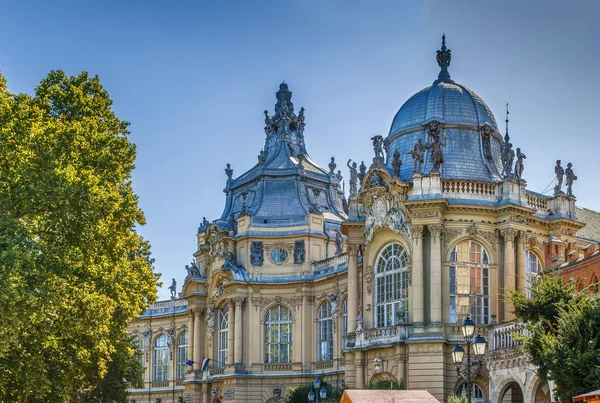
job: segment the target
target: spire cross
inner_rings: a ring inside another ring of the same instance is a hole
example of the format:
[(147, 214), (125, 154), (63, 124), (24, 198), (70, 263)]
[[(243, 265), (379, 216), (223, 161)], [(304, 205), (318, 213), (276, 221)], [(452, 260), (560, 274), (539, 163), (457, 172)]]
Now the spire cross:
[(505, 129), (506, 132), (505, 137), (505, 141), (507, 141), (508, 143), (509, 138), (510, 138), (508, 133), (509, 119), (509, 104), (507, 101), (506, 106), (506, 110)]

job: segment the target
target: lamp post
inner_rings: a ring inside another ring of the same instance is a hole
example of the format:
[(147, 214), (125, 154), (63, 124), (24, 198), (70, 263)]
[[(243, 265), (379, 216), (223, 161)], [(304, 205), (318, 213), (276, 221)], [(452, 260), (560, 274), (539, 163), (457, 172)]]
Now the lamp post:
[[(482, 337), (479, 331), (474, 339), (473, 337), (475, 329), (475, 323), (470, 318), (468, 314), (461, 327), (462, 332), (466, 346), (467, 359), (466, 366), (466, 377), (461, 371), (465, 353), (465, 349), (457, 342), (452, 351), (452, 357), (457, 369), (457, 374), (462, 376), (466, 379), (467, 385), (467, 399), (468, 403), (471, 403), (472, 394), (471, 379), (471, 367), (475, 364), (479, 365), (481, 361), (481, 357), (485, 353), (487, 342), (484, 337)], [(475, 355), (475, 359), (471, 361), (471, 347), (472, 345)]]
[(323, 402), (326, 398), (327, 396), (327, 389), (326, 391), (324, 384), (321, 388), (321, 380), (317, 376), (313, 382), (314, 391), (312, 388), (308, 393), (308, 398), (310, 402), (314, 402), (316, 398), (316, 403), (320, 402), (319, 401), (319, 395), (321, 398)]

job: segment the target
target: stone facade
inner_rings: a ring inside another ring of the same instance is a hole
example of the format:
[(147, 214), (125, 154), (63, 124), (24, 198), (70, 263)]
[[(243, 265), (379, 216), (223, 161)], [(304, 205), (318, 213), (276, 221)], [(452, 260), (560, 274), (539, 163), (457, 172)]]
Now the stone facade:
[[(371, 381), (402, 382), (410, 389), (425, 389), (442, 402), (465, 384), (451, 361), (451, 348), (461, 339), (460, 322), (470, 313), (482, 335), (489, 340), (489, 352), (475, 374), (475, 402), (550, 402), (550, 387), (536, 376), (526, 357), (520, 356), (512, 333), (522, 331), (501, 294), (516, 289), (526, 294), (528, 282), (545, 269), (569, 263), (569, 256), (589, 255), (576, 265), (597, 259), (595, 232), (580, 233), (587, 224), (577, 217), (575, 198), (560, 191), (549, 197), (528, 190), (526, 181), (505, 166), (510, 149), (508, 130), (503, 137), (488, 106), (472, 91), (449, 79), (450, 52), (444, 45), (437, 55), (442, 72), (433, 85), (415, 95), (398, 111), (387, 139), (373, 137), (374, 157), (369, 169), (350, 164), (351, 196), (346, 200), (334, 157), (325, 171), (309, 158), (304, 137), (304, 107), (296, 115), (287, 84), (280, 85), (273, 117), (265, 110), (265, 145), (254, 168), (234, 179), (231, 164), (226, 165), (226, 202), (222, 216), (214, 221), (204, 220), (198, 230), (196, 250), (179, 298), (155, 304), (130, 325), (130, 333), (141, 341), (146, 369), (144, 389), (130, 390), (132, 401), (239, 402), (278, 402), (293, 388), (319, 376), (334, 385), (362, 389)], [(401, 163), (411, 153), (416, 163)], [(209, 357), (208, 369), (200, 366)]]

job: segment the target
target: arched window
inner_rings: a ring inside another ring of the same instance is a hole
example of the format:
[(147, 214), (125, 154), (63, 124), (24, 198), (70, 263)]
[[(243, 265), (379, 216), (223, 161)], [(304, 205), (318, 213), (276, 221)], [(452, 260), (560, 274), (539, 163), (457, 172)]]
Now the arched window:
[(333, 359), (333, 324), (331, 303), (325, 301), (321, 306), (318, 312), (318, 318), (317, 341), (318, 348), (317, 357), (317, 361), (327, 361)]
[(290, 312), (285, 306), (277, 305), (268, 310), (265, 315), (265, 363), (290, 363), (292, 358), (292, 317)]
[(465, 318), (469, 313), (472, 320), (479, 324), (488, 324), (489, 312), (489, 257), (485, 249), (477, 242), (468, 240), (457, 244), (451, 253), (450, 258), (451, 264), (449, 268), (450, 282), (450, 323), (457, 323)]
[[(473, 383), (471, 385), (471, 389), (472, 401), (476, 403), (485, 403), (483, 390), (477, 385), (477, 384)], [(461, 396), (463, 392), (466, 393), (467, 391), (467, 385), (468, 384), (464, 383), (457, 389), (457, 396)]]
[(177, 380), (182, 380), (183, 379), (187, 369), (187, 365), (186, 363), (188, 359), (188, 332), (186, 331), (180, 335), (178, 340), (177, 347)]
[(226, 306), (219, 310), (218, 317), (218, 338), (217, 347), (218, 351), (217, 358), (218, 362), (216, 363), (218, 367), (223, 367), (226, 365), (228, 357), (228, 307)]
[(533, 281), (539, 274), (542, 270), (541, 263), (537, 256), (533, 252), (529, 251), (525, 251), (526, 267), (526, 279), (527, 285), (526, 296), (531, 299), (532, 295), (532, 291), (531, 289)]
[(600, 292), (599, 288), (599, 284), (598, 277), (595, 275), (593, 275), (589, 288), (591, 292)]
[(169, 358), (168, 335), (160, 335), (155, 341), (154, 345), (153, 368), (153, 381), (158, 382), (164, 382), (168, 381), (169, 367)]
[(342, 349), (346, 348), (346, 344), (348, 329), (348, 298), (346, 298), (342, 306)]
[(376, 327), (383, 327), (392, 326), (405, 321), (408, 307), (408, 287), (407, 264), (407, 257), (405, 249), (399, 243), (391, 243), (382, 250), (377, 259), (375, 267), (375, 317)]

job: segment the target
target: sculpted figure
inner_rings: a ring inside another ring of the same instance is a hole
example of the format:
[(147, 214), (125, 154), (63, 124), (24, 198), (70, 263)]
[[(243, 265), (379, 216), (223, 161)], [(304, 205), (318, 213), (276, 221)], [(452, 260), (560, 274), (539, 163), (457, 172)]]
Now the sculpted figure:
[(524, 167), (523, 160), (526, 159), (526, 155), (522, 153), (520, 148), (517, 148), (516, 153), (517, 157), (517, 161), (515, 165), (515, 175), (518, 181), (519, 180), (521, 179)]
[[(412, 156), (414, 163), (414, 168), (413, 172), (419, 172), (421, 171), (424, 159), (423, 156), (425, 151), (425, 147), (422, 143), (422, 139), (420, 138), (419, 138), (417, 143), (414, 145), (413, 150), (408, 153), (413, 155)], [(418, 163), (418, 168), (417, 166)]]
[(351, 159), (349, 159), (347, 163), (347, 165), (350, 170), (350, 195), (351, 197), (356, 195), (358, 190), (357, 189), (358, 180), (357, 163), (353, 162), (351, 166), (350, 162), (351, 164)]
[(555, 187), (555, 195), (560, 194), (561, 192), (562, 185), (563, 181), (563, 177), (565, 172), (564, 168), (561, 165), (561, 160), (557, 160), (556, 162), (555, 171), (557, 181), (557, 185)]
[(506, 177), (505, 178), (510, 176), (512, 172), (512, 167), (515, 155), (514, 151), (512, 148), (512, 143), (506, 142), (505, 141), (505, 145), (502, 156), (502, 160), (504, 168), (503, 177)]
[(335, 246), (336, 248), (335, 255), (337, 256), (343, 253), (343, 239), (340, 230), (336, 230)]
[(578, 179), (577, 178), (577, 177), (572, 169), (572, 163), (568, 163), (567, 168), (565, 171), (566, 181), (567, 192), (567, 196), (573, 196), (572, 189), (573, 181)]
[(211, 334), (212, 334), (215, 328), (215, 323), (214, 312), (213, 308), (208, 307), (206, 311), (206, 333), (210, 335)]
[(226, 175), (228, 179), (227, 178), (227, 183), (229, 183), (232, 179), (233, 169), (231, 169), (231, 167), (229, 163), (227, 163), (225, 171)]
[(379, 135), (375, 136), (370, 139), (373, 141), (373, 145), (375, 156), (375, 158), (383, 158), (383, 137)]
[(398, 150), (397, 149), (394, 151), (392, 164), (393, 170), (393, 175), (398, 178), (400, 177), (400, 169), (402, 165), (402, 161), (400, 159), (400, 154)]
[(434, 135), (434, 141), (431, 143), (427, 143), (425, 146), (426, 149), (430, 150), (431, 154), (431, 158), (433, 167), (432, 166), (431, 172), (439, 172), (441, 165), (444, 161), (443, 156), (442, 147), (446, 146), (446, 138), (443, 143), (442, 141), (441, 143), (439, 135)]
[(171, 294), (171, 298), (175, 298), (176, 296), (177, 288), (177, 284), (175, 279), (173, 277), (171, 286), (167, 288), (169, 289)]

